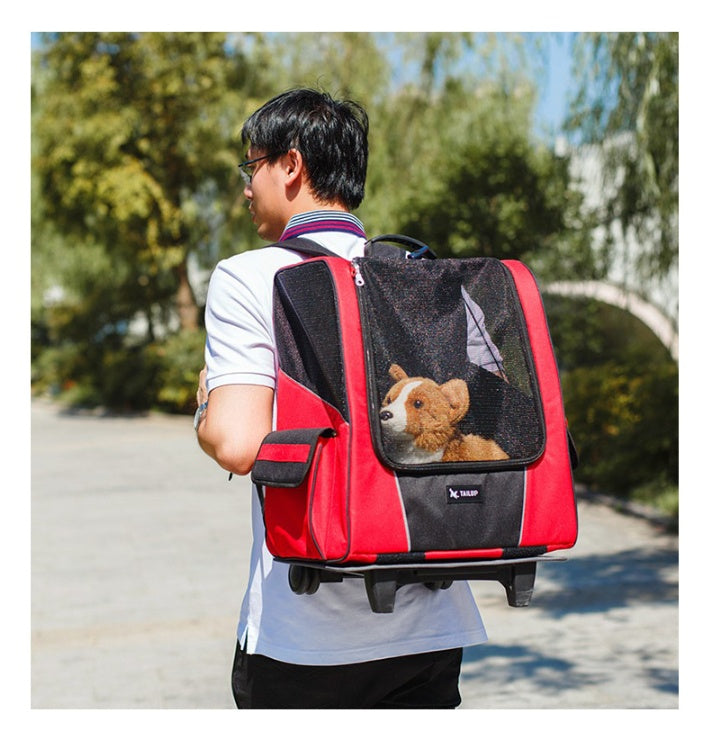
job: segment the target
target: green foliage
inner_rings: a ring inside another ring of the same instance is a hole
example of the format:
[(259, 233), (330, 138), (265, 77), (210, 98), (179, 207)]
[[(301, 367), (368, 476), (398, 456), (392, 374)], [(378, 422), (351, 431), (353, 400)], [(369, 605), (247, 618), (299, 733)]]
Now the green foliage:
[(310, 87), (326, 90), (336, 97), (358, 100), (372, 111), (388, 90), (389, 65), (384, 57), (374, 34), (359, 32), (333, 32), (324, 34), (304, 33), (273, 34), (270, 39), (272, 55), (276, 61), (277, 84), (279, 91), (294, 87)]
[(669, 480), (665, 474), (660, 473), (660, 476), (640, 485), (633, 489), (630, 497), (632, 501), (643, 503), (663, 513), (670, 519), (673, 529), (677, 530), (679, 514), (679, 488)]
[(576, 368), (563, 374), (563, 386), (566, 412), (580, 456), (579, 480), (596, 488), (622, 496), (639, 487), (657, 482), (660, 486), (677, 484), (678, 475), (678, 450), (677, 439), (678, 417), (677, 370), (673, 364), (651, 365), (636, 372), (633, 367), (607, 363), (599, 366)]
[(575, 368), (600, 366), (615, 360), (618, 364), (630, 366), (637, 373), (649, 365), (672, 363), (671, 358), (668, 351), (645, 324), (628, 312), (592, 299), (564, 297), (546, 293), (543, 297), (559, 367), (563, 370), (571, 370)]
[(444, 174), (444, 182), (429, 193), (417, 192), (410, 199), (403, 229), (436, 246), (440, 254), (446, 256), (490, 256), (502, 259), (514, 258), (533, 263), (541, 251), (548, 249), (566, 233), (565, 206), (569, 203), (568, 180), (565, 164), (548, 152), (532, 146), (525, 133), (495, 127), (487, 128), (469, 123), (465, 141), (456, 141), (452, 154), (436, 164), (435, 168)]
[(592, 300), (570, 299), (546, 295), (545, 304), (561, 376), (565, 408), (571, 432), (580, 455), (580, 464), (576, 474), (579, 481), (599, 490), (623, 497), (656, 499), (671, 512), (678, 479), (678, 367), (651, 331), (636, 318), (623, 311)]
[(606, 143), (605, 152), (603, 224), (619, 221), (624, 231), (632, 229), (641, 244), (656, 243), (653, 250), (639, 250), (632, 261), (641, 276), (665, 275), (678, 261), (679, 145), (679, 37), (677, 33), (630, 32), (626, 33), (586, 33), (577, 36), (575, 70), (582, 84), (572, 104), (568, 128), (588, 142)]
[(33, 393), (50, 393), (63, 402), (73, 406), (89, 408), (102, 407), (122, 412), (145, 410), (153, 407), (156, 400), (158, 367), (144, 345), (125, 347), (116, 341), (109, 343), (65, 342), (58, 346), (48, 348), (39, 355), (33, 366)]
[[(225, 34), (193, 33), (61, 33), (38, 55), (33, 83), (33, 169), (38, 182), (44, 219), (65, 237), (109, 250), (113, 260), (132, 266), (120, 278), (132, 285), (136, 278), (140, 290), (132, 296), (134, 310), (171, 303), (182, 327), (195, 328), (197, 312), (184, 267), (189, 254), (212, 240), (214, 214), (234, 215), (226, 206), (238, 162), (235, 134), (248, 102), (249, 63), (239, 51), (227, 48)], [(244, 208), (236, 220), (245, 224)], [(202, 203), (206, 192), (210, 201), (206, 208)], [(179, 303), (172, 301), (180, 287)]]
[(103, 407), (119, 411), (141, 411), (156, 409), (174, 413), (194, 412), (199, 373), (203, 365), (203, 351), (206, 332), (185, 330), (171, 336), (164, 341), (125, 346), (118, 341), (107, 343), (65, 342), (58, 346), (50, 347), (39, 353), (33, 366), (33, 392), (39, 394), (51, 394), (69, 405), (88, 408)]
[[(223, 33), (61, 33), (53, 35), (35, 55), (32, 85), (32, 332), (33, 381), (37, 387), (59, 390), (77, 403), (106, 405), (117, 408), (179, 407), (178, 398), (163, 400), (156, 392), (161, 365), (153, 347), (159, 337), (172, 335), (175, 326), (194, 332), (203, 323), (186, 266), (192, 254), (211, 267), (221, 250), (228, 255), (251, 244), (249, 220), (238, 183), (239, 128), (246, 112), (260, 101), (253, 92), (266, 96), (269, 91), (258, 79), (269, 67), (258, 58), (256, 42), (245, 55), (246, 37), (231, 40)], [(237, 231), (246, 238), (233, 239)]]
[[(109, 404), (179, 406), (185, 403), (179, 394), (150, 396), (158, 362), (144, 348), (153, 347), (157, 337), (173, 335), (174, 325), (193, 332), (202, 322), (185, 264), (193, 254), (208, 268), (220, 257), (258, 244), (247, 215), (235, 166), (241, 153), (238, 132), (244, 118), (275, 91), (298, 85), (319, 86), (360, 101), (368, 108), (373, 127), (366, 203), (361, 212), (370, 232), (415, 229), (408, 219), (420, 209), (419, 224), (430, 218), (422, 203), (425, 192), (435, 193), (435, 205), (470, 193), (472, 209), (462, 202), (443, 216), (456, 227), (437, 231), (433, 244), (447, 242), (454, 255), (468, 251), (478, 239), (484, 253), (506, 254), (508, 240), (514, 241), (513, 257), (529, 242), (531, 228), (557, 234), (562, 222), (555, 204), (570, 203), (563, 182), (564, 164), (534, 153), (527, 134), (533, 100), (529, 83), (497, 72), (495, 81), (475, 79), (459, 62), (468, 48), (484, 54), (468, 34), (326, 34), (98, 33), (55, 33), (36, 55), (33, 79), (33, 149), (32, 312), (36, 382), (45, 370), (45, 386), (84, 389), (86, 399), (100, 398)], [(399, 90), (393, 89), (391, 57), (401, 48), (411, 69), (419, 69), (418, 83), (409, 81)], [(139, 370), (127, 384), (123, 400), (106, 363), (125, 373), (131, 357)], [(63, 368), (64, 384), (49, 368)]]
[(586, 236), (586, 225), (580, 215), (581, 197), (571, 186), (567, 162), (536, 142), (531, 132), (534, 95), (532, 86), (520, 74), (503, 72), (495, 79), (476, 79), (467, 73), (444, 79), (444, 84), (431, 87), (430, 93), (408, 84), (380, 113), (382, 124), (375, 137), (372, 131), (372, 146), (382, 166), (370, 173), (369, 188), (373, 211), (364, 217), (367, 223), (387, 231), (398, 230), (428, 242), (441, 256), (487, 256), (524, 259), (544, 276), (594, 276), (593, 257)]
[(93, 365), (92, 368), (99, 369), (94, 378), (94, 387), (103, 405), (110, 409), (124, 411), (145, 410), (153, 407), (158, 393), (158, 376), (160, 368), (149, 350), (149, 346), (124, 347), (120, 345), (114, 349), (107, 349), (103, 352), (100, 365)]
[(199, 380), (199, 374), (204, 362), (205, 330), (198, 331), (183, 331), (168, 338), (165, 342), (151, 345), (149, 349), (149, 356), (154, 358), (159, 368), (155, 405), (164, 410), (175, 413), (194, 413), (196, 406), (195, 395)]

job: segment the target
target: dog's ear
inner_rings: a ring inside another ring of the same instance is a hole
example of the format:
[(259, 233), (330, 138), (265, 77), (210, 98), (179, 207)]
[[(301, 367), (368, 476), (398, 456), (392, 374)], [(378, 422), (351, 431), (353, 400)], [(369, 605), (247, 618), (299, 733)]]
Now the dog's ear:
[(461, 379), (452, 379), (439, 387), (441, 391), (449, 403), (453, 413), (450, 422), (454, 424), (458, 423), (465, 415), (469, 408), (469, 393), (467, 385), (465, 381)]
[(390, 366), (389, 370), (389, 374), (392, 380), (397, 382), (408, 377), (406, 373), (399, 365), (394, 363)]

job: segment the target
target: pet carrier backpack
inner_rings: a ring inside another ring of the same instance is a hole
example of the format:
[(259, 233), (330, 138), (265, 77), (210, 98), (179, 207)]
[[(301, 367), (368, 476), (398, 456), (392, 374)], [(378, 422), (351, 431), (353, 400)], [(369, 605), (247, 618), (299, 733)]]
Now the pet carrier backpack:
[(267, 546), (275, 559), (289, 563), (289, 585), (298, 594), (313, 594), (323, 582), (363, 577), (371, 610), (391, 613), (399, 586), (420, 581), (430, 588), (446, 588), (456, 579), (491, 579), (503, 583), (510, 606), (524, 606), (531, 600), (537, 561), (556, 559), (550, 553), (574, 546), (578, 524), (571, 468), (577, 463), (567, 429), (556, 362), (539, 292), (531, 272), (519, 261), (488, 258), (436, 259), (427, 247), (402, 235), (384, 235), (367, 242), (364, 257), (348, 261), (305, 239), (292, 239), (278, 244), (306, 255), (305, 260), (279, 270), (274, 279), (274, 324), (278, 362), (275, 430), (264, 439), (252, 471), (263, 510)]

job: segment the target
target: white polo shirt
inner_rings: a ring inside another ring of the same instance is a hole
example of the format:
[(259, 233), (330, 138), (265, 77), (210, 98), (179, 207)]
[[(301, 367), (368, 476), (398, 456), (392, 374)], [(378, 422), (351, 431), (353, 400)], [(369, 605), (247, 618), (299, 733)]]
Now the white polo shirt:
[[(393, 613), (372, 613), (362, 579), (347, 578), (341, 583), (323, 583), (314, 595), (296, 595), (288, 586), (288, 565), (274, 561), (265, 544), (264, 524), (258, 498), (252, 487), (252, 523), (253, 539), (248, 587), (242, 603), (237, 638), (247, 651), (294, 664), (327, 665), (352, 663), (478, 644), (488, 640), (468, 582), (455, 582), (449, 589), (431, 591), (421, 584), (402, 586), (397, 593)], [(232, 256), (220, 262), (211, 277), (206, 308), (207, 341), (205, 354), (208, 390), (227, 384), (257, 384), (276, 388), (276, 353), (273, 328), (273, 280), (276, 270), (304, 259), (299, 254), (281, 248), (267, 247)], [(282, 237), (306, 236), (347, 259), (362, 255), (365, 241), (362, 224), (349, 213), (321, 211), (298, 215), (290, 221)]]

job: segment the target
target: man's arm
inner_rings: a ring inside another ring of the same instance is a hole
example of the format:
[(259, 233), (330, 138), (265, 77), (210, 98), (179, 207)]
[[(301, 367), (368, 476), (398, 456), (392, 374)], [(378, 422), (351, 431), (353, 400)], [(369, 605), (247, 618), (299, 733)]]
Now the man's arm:
[(272, 430), (272, 423), (274, 390), (266, 386), (241, 384), (221, 386), (213, 389), (208, 396), (204, 389), (205, 372), (202, 372), (198, 398), (199, 404), (207, 397), (208, 405), (197, 431), (198, 440), (201, 448), (226, 470), (239, 475), (246, 475), (251, 470), (263, 438)]

